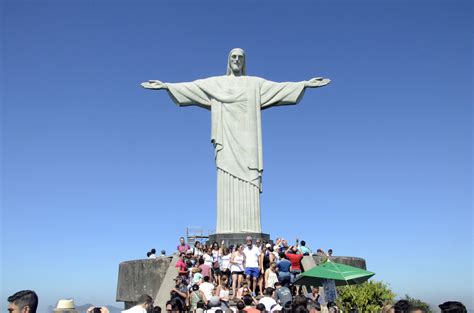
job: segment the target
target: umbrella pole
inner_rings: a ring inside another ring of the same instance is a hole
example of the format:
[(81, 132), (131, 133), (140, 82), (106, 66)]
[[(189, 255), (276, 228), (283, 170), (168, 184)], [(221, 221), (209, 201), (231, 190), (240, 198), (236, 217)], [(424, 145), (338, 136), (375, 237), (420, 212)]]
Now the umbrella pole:
[[(344, 276), (338, 267), (332, 262), (328, 259), (327, 263), (328, 262), (332, 264), (331, 265), (340, 273), (343, 278)], [(350, 290), (350, 293), (352, 297), (353, 302), (355, 298), (355, 296), (352, 290)], [(346, 279), (343, 280), (346, 282), (346, 287), (349, 287), (350, 289), (349, 285), (350, 287), (348, 280)]]

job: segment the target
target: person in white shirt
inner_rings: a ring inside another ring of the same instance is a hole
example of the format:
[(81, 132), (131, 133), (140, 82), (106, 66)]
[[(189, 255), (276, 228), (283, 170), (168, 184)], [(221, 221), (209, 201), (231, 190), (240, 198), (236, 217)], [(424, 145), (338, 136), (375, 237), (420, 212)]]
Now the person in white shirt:
[(137, 302), (138, 304), (130, 309), (121, 311), (123, 313), (145, 313), (150, 312), (153, 308), (153, 300), (150, 295), (143, 294), (138, 298)]
[(214, 285), (208, 281), (210, 280), (209, 276), (205, 276), (203, 279), (203, 284), (202, 282), (199, 286), (199, 291), (200, 289), (203, 293), (205, 297), (205, 301), (206, 303), (210, 300), (213, 295)]
[(258, 302), (265, 305), (265, 310), (270, 312), (277, 303), (273, 297), (272, 297), (274, 289), (269, 287), (264, 290), (264, 297), (262, 297)]
[(259, 263), (260, 249), (256, 246), (252, 244), (252, 239), (249, 235), (246, 239), (247, 244), (242, 253), (245, 255), (245, 274), (247, 279), (252, 285), (252, 296), (256, 296), (255, 292), (258, 278), (260, 275), (260, 268)]

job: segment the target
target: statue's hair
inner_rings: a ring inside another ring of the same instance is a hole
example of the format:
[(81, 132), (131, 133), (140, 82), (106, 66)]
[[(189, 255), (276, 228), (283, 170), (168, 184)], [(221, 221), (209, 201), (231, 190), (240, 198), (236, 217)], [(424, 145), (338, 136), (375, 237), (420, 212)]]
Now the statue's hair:
[(230, 58), (232, 54), (234, 51), (238, 51), (242, 52), (243, 56), (244, 56), (243, 60), (242, 69), (242, 75), (246, 75), (246, 55), (244, 50), (240, 48), (233, 48), (229, 53), (227, 63), (227, 70), (226, 75), (230, 75), (232, 71), (230, 65)]

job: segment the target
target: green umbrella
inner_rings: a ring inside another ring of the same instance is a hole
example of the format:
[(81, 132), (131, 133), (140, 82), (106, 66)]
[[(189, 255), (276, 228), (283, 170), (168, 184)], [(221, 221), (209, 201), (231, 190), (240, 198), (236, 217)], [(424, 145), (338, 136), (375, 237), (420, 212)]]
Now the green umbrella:
[(296, 285), (315, 286), (313, 287), (322, 286), (323, 280), (334, 280), (337, 286), (349, 285), (362, 283), (366, 281), (376, 273), (343, 264), (328, 261), (310, 269), (310, 270), (304, 272), (295, 280), (294, 284)]

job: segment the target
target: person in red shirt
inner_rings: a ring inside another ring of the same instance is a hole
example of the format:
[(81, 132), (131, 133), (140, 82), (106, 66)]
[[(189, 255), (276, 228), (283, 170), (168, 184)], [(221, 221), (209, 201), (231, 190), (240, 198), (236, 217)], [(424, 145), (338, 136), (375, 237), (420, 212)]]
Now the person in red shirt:
[(177, 267), (179, 272), (179, 275), (182, 277), (186, 279), (188, 275), (188, 270), (186, 264), (184, 260), (184, 253), (181, 253), (179, 259), (176, 264), (175, 267)]
[(190, 246), (186, 243), (184, 237), (180, 237), (179, 239), (180, 243), (177, 247), (178, 254), (179, 253), (186, 253), (189, 249), (190, 251)]
[(290, 271), (291, 275), (291, 284), (293, 284), (296, 278), (301, 272), (301, 261), (303, 257), (303, 254), (300, 254), (298, 250), (297, 246), (291, 246), (286, 252), (286, 256), (287, 258), (291, 263)]

